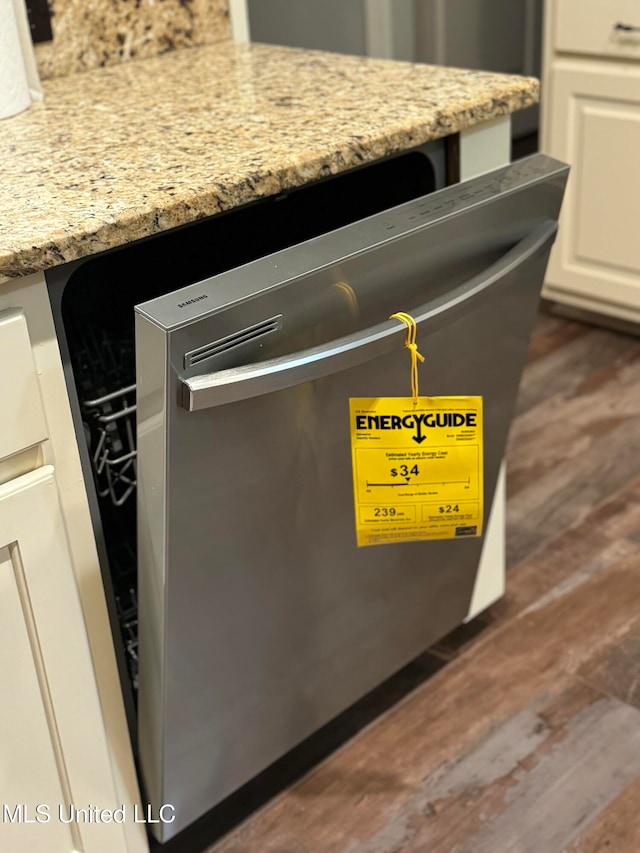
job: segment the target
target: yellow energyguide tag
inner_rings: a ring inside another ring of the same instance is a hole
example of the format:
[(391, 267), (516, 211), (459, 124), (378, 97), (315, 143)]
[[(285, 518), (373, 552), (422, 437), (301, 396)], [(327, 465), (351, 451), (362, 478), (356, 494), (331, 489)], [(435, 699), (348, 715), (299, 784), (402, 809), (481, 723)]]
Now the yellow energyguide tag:
[(481, 397), (453, 396), (449, 397), (385, 398), (350, 398), (350, 424), (357, 541), (358, 546), (436, 539), (477, 537), (483, 533), (483, 445)]

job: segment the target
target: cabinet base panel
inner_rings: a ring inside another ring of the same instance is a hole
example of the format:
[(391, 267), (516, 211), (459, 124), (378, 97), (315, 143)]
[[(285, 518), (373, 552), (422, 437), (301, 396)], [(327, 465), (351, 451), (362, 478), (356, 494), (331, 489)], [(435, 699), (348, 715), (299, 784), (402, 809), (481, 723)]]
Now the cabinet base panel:
[(604, 327), (628, 334), (640, 335), (640, 305), (637, 309), (630, 307), (593, 300), (588, 297), (578, 296), (557, 290), (547, 285), (543, 289), (543, 297), (550, 311), (566, 318)]

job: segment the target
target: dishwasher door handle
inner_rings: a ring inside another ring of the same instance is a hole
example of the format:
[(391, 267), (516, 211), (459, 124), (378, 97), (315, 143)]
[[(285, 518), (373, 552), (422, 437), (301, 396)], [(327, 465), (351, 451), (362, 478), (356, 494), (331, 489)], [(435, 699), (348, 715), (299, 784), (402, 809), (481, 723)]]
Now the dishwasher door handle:
[[(320, 378), (360, 365), (401, 345), (401, 340), (406, 333), (406, 325), (399, 320), (387, 320), (363, 331), (285, 356), (188, 378), (180, 377), (179, 404), (188, 411), (196, 411), (267, 394)], [(558, 223), (547, 219), (485, 270), (455, 288), (448, 294), (434, 298), (412, 312), (418, 327), (428, 321), (431, 330), (472, 309), (476, 299), (488, 290), (507, 285), (538, 254), (549, 250), (555, 238)], [(399, 311), (406, 306), (398, 306)]]

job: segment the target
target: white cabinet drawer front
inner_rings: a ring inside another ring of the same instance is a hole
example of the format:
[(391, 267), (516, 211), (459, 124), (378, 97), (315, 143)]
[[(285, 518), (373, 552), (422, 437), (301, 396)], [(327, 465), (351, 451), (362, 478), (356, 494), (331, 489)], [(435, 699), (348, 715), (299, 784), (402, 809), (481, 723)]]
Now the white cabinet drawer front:
[(558, 0), (556, 14), (554, 48), (559, 51), (598, 55), (606, 57), (640, 59), (640, 2), (636, 0)]
[(0, 313), (0, 399), (2, 403), (3, 416), (0, 420), (0, 460), (41, 442), (47, 439), (47, 429), (25, 316), (20, 309), (8, 309)]
[(552, 254), (547, 281), (556, 288), (622, 307), (640, 309), (640, 169), (637, 162), (640, 149), (640, 68), (621, 69), (605, 62), (598, 69), (586, 70), (577, 62), (557, 63), (552, 75), (548, 153), (568, 161), (572, 169), (562, 213), (558, 239)]

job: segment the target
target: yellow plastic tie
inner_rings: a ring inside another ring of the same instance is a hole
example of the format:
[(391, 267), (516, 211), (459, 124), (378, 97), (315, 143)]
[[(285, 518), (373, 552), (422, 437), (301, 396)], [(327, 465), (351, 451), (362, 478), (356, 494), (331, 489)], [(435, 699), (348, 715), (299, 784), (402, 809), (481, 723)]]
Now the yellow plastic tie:
[(418, 351), (416, 340), (417, 334), (417, 325), (415, 320), (412, 316), (405, 312), (398, 312), (391, 315), (389, 319), (397, 319), (404, 323), (407, 327), (407, 338), (404, 345), (410, 350), (411, 356), (411, 387), (414, 406), (417, 405), (419, 395), (418, 376), (418, 369), (417, 360), (424, 362), (424, 358)]

